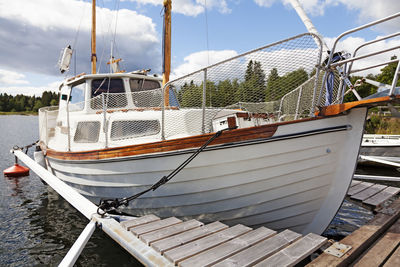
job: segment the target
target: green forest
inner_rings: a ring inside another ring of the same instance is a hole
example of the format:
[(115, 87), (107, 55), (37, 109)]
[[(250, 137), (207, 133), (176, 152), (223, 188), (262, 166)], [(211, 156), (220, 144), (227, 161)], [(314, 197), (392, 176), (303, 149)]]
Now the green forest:
[[(243, 82), (238, 79), (228, 79), (221, 81), (217, 84), (211, 81), (207, 81), (206, 90), (206, 106), (225, 107), (240, 102), (269, 102), (279, 100), (282, 96), (296, 88), (304, 82), (309, 79), (308, 73), (302, 68), (291, 72), (282, 76), (279, 76), (277, 69), (273, 68), (267, 77), (260, 62), (250, 60), (247, 66)], [(178, 100), (181, 107), (200, 107), (202, 103), (203, 84), (197, 85), (192, 81), (189, 83), (185, 83), (177, 94)]]
[(8, 112), (19, 113), (23, 112), (30, 113), (36, 113), (41, 107), (50, 106), (57, 106), (59, 99), (59, 94), (54, 92), (44, 91), (40, 97), (30, 96), (19, 94), (15, 96), (4, 93), (5, 94), (0, 94), (0, 112)]
[[(284, 75), (280, 76), (276, 68), (273, 68), (268, 75), (265, 74), (260, 62), (250, 60), (244, 76), (244, 80), (235, 79), (231, 80), (229, 79), (215, 83), (211, 81), (207, 81), (206, 90), (206, 106), (224, 107), (240, 102), (269, 102), (279, 100), (286, 94), (299, 86), (315, 74), (315, 70), (309, 74), (304, 69), (300, 68)], [(192, 81), (189, 83), (185, 83), (177, 94), (178, 100), (181, 107), (200, 107), (202, 100), (203, 84), (197, 85)], [(391, 84), (396, 69), (397, 63), (392, 63), (381, 69), (380, 73), (376, 75), (371, 74), (366, 77), (370, 79), (387, 84)], [(369, 84), (365, 83), (355, 89), (362, 98), (377, 92), (377, 88)], [(344, 97), (344, 102), (356, 101), (357, 100), (353, 93), (349, 93)], [(350, 80), (352, 84), (363, 77), (357, 76), (351, 76)], [(395, 56), (390, 59), (396, 59)], [(399, 79), (398, 85), (400, 85)]]

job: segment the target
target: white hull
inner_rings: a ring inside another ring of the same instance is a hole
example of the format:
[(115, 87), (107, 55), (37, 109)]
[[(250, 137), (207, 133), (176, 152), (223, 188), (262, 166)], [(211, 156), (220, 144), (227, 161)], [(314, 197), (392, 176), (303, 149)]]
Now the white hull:
[[(130, 203), (131, 213), (138, 214), (152, 213), (164, 217), (172, 216), (197, 218), (204, 222), (219, 220), (229, 224), (240, 223), (251, 226), (263, 225), (277, 230), (289, 228), (302, 233), (314, 232), (320, 234), (325, 230), (341, 205), (353, 175), (361, 141), (366, 108), (356, 108), (345, 115), (290, 124), (280, 125), (273, 137), (261, 140), (211, 147), (203, 152), (168, 183)], [(191, 150), (147, 156), (136, 156), (103, 160), (69, 161), (48, 158), (55, 175), (75, 188), (85, 196), (98, 204), (99, 198), (120, 198), (130, 196), (147, 188), (177, 167), (191, 154)]]

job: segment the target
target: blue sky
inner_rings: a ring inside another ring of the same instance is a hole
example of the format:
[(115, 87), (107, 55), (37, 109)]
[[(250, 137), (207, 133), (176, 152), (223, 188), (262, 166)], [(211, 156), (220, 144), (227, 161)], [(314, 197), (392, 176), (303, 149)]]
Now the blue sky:
[[(77, 0), (0, 0), (0, 87), (0, 93), (19, 93), (40, 95), (43, 90), (57, 90), (58, 85), (66, 76), (59, 74), (57, 63), (61, 49), (71, 43), (76, 50), (76, 65), (73, 61), (68, 76), (74, 76), (74, 66), (77, 66), (76, 72), (89, 72), (90, 49), (89, 20), (90, 2)], [(223, 59), (306, 31), (305, 27), (287, 0), (173, 0), (172, 29), (172, 73), (177, 76)], [(97, 0), (98, 10), (98, 45), (97, 56), (103, 60), (101, 72), (106, 71), (104, 62), (108, 59), (112, 37), (112, 31), (115, 27), (115, 18), (118, 17), (116, 41), (116, 55), (124, 60), (122, 67), (128, 71), (145, 68), (150, 68), (159, 74), (161, 67), (162, 0)], [(367, 1), (363, 0), (300, 0), (311, 20), (329, 45), (340, 33), (365, 23), (400, 11), (400, 0)], [(399, 22), (391, 24), (372, 30), (365, 31), (355, 39), (345, 39), (341, 44), (345, 49), (385, 34), (398, 28)], [(389, 44), (399, 44), (398, 39)], [(115, 6), (119, 6), (119, 12), (115, 11)], [(209, 51), (207, 53), (207, 35)], [(208, 25), (206, 28), (206, 12)]]

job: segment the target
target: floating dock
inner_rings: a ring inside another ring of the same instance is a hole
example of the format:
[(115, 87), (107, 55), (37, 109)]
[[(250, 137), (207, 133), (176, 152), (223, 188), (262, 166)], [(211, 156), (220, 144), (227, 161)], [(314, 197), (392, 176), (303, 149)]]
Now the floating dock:
[(400, 266), (400, 199), (396, 200), (387, 207), (383, 207), (388, 200), (400, 192), (400, 188), (387, 186), (354, 180), (348, 191), (348, 198), (373, 208), (378, 215), (368, 224), (361, 227), (348, 236), (325, 249), (319, 257), (312, 261), (305, 259), (320, 248), (328, 243), (327, 238), (311, 233), (303, 236), (290, 230), (279, 232), (263, 227), (255, 229), (239, 224), (230, 227), (218, 221), (206, 224), (196, 220), (183, 221), (174, 217), (161, 219), (154, 215), (148, 215), (141, 217), (131, 217), (107, 215), (103, 217), (97, 213), (98, 207), (35, 162), (21, 151), (14, 151), (15, 155), (27, 165), (47, 183), (86, 217), (90, 220), (88, 224), (59, 266), (73, 266), (96, 227), (100, 228), (133, 256), (146, 266), (293, 266), (297, 264), (313, 266), (346, 266), (350, 265), (361, 266)]
[[(392, 266), (400, 266), (400, 199), (397, 199), (390, 205), (377, 211), (377, 214), (371, 222), (361, 227), (345, 238), (333, 245), (337, 247), (338, 254), (336, 256), (328, 253), (323, 253), (317, 258), (307, 265), (315, 267), (320, 266), (383, 266), (387, 267)], [(346, 247), (351, 248), (347, 251), (343, 250)]]
[(349, 189), (347, 193), (347, 199), (348, 199), (356, 204), (362, 205), (364, 207), (369, 209), (374, 210), (382, 206), (386, 201), (395, 196), (400, 192), (400, 188), (391, 186), (389, 186), (367, 182), (363, 182), (359, 180), (353, 180)]

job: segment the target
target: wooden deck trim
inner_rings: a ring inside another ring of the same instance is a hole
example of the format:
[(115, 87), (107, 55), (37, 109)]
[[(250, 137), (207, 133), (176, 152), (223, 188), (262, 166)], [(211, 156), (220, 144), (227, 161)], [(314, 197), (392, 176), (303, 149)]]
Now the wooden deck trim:
[[(373, 106), (391, 101), (393, 99), (389, 96), (383, 96), (385, 97), (381, 97), (375, 98), (362, 100), (350, 102), (339, 104), (331, 105), (326, 107), (322, 107), (318, 113), (317, 111), (317, 115), (322, 116), (332, 116), (337, 115), (343, 112), (351, 109), (357, 107), (361, 107), (366, 106), (368, 107)], [(400, 99), (400, 95), (395, 95), (394, 99)]]
[[(100, 149), (80, 152), (63, 152), (50, 149), (46, 149), (46, 155), (50, 158), (65, 160), (94, 160), (134, 156), (182, 150), (197, 148), (204, 144), (208, 139), (212, 137), (215, 133), (210, 133), (196, 136), (168, 140), (144, 144), (126, 146), (122, 147)], [(264, 125), (264, 126), (239, 129), (223, 132), (220, 137), (214, 140), (209, 146), (259, 139), (271, 137), (274, 135), (278, 127), (277, 125)]]

